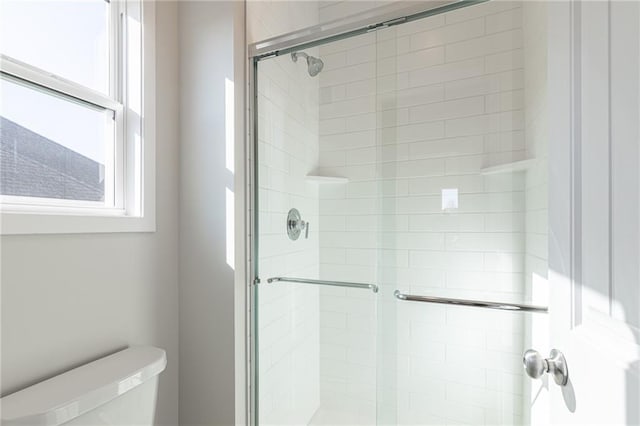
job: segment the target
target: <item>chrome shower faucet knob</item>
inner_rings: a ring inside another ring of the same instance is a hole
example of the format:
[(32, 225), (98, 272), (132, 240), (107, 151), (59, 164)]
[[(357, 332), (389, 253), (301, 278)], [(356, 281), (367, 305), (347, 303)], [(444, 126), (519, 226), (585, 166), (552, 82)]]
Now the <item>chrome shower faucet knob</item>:
[(307, 240), (309, 233), (309, 223), (302, 220), (301, 216), (298, 210), (293, 207), (289, 212), (287, 218), (287, 233), (290, 239), (293, 241), (297, 240), (304, 229), (305, 232), (305, 237)]
[(568, 380), (568, 370), (565, 358), (561, 352), (556, 349), (551, 350), (549, 358), (544, 359), (538, 351), (530, 349), (523, 354), (523, 362), (524, 368), (528, 376), (534, 379), (541, 378), (546, 372), (552, 375), (556, 384), (563, 386), (567, 384)]

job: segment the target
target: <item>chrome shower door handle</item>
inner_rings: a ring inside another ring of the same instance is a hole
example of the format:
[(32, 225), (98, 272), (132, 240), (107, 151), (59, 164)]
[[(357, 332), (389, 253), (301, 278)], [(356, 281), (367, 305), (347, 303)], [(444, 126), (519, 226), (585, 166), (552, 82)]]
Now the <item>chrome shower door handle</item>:
[(551, 350), (549, 358), (544, 359), (538, 351), (530, 349), (523, 353), (523, 362), (524, 368), (528, 376), (534, 379), (541, 378), (546, 372), (553, 376), (555, 382), (560, 386), (565, 386), (568, 381), (568, 369), (565, 357), (559, 350), (555, 349)]

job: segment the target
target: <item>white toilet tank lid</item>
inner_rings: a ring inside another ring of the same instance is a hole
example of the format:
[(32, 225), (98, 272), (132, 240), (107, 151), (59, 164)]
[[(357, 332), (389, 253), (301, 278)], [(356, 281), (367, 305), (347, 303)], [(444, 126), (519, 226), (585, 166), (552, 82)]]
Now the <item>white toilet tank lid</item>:
[(166, 368), (166, 355), (164, 350), (149, 346), (141, 346), (126, 349), (69, 371), (4, 397), (0, 399), (1, 426), (18, 425), (43, 426), (57, 426), (104, 404), (161, 373)]

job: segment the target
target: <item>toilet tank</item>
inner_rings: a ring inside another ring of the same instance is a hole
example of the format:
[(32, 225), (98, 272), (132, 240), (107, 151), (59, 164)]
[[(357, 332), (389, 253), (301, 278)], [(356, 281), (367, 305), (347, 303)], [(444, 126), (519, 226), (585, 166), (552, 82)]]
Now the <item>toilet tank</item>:
[(158, 376), (166, 368), (166, 355), (163, 349), (147, 346), (129, 348), (74, 369), (4, 397), (0, 399), (1, 426), (55, 426), (59, 425), (80, 426), (124, 425), (131, 426), (152, 426), (155, 412)]

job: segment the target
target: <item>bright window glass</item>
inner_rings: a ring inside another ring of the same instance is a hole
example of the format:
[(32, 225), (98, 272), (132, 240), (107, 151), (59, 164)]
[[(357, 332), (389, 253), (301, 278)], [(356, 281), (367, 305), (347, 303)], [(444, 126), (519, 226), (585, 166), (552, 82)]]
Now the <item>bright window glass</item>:
[(114, 144), (115, 124), (113, 111), (91, 105), (37, 86), (3, 77), (0, 81), (0, 194), (13, 196), (102, 202), (108, 206), (113, 203), (114, 167)]
[(104, 0), (1, 0), (0, 5), (0, 53), (75, 82), (105, 94), (109, 94), (109, 27), (110, 3)]

